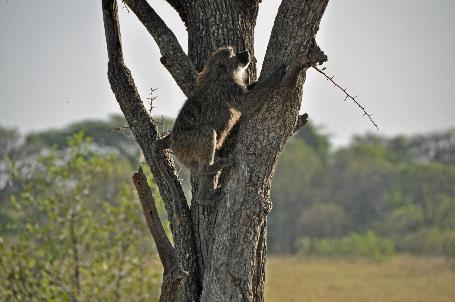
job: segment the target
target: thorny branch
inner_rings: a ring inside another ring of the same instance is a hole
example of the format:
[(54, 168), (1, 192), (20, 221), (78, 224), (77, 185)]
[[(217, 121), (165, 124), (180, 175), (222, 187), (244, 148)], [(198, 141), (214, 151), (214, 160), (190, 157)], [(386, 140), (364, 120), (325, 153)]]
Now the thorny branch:
[(365, 107), (360, 104), (356, 99), (358, 97), (357, 95), (353, 97), (347, 92), (347, 88), (343, 88), (337, 83), (333, 80), (334, 76), (328, 76), (324, 71), (320, 69), (316, 66), (312, 66), (314, 69), (326, 77), (326, 79), (330, 81), (336, 87), (343, 91), (345, 95), (345, 99), (344, 100), (350, 99), (362, 110), (364, 114), (363, 115), (368, 117), (372, 124), (376, 127), (377, 131), (379, 131), (379, 128), (375, 121), (372, 118), (372, 114), (371, 114), (367, 112)]
[(150, 95), (149, 93), (150, 97), (146, 98), (147, 99), (149, 100), (149, 107), (150, 105), (149, 111), (150, 116), (152, 113), (152, 109), (154, 108), (153, 105), (153, 101), (158, 97), (154, 95), (154, 92), (158, 90), (158, 88), (151, 88)]

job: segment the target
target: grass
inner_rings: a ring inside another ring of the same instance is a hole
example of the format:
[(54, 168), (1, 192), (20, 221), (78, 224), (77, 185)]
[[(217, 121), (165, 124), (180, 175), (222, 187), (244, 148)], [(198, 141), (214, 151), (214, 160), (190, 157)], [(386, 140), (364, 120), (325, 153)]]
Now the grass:
[(269, 257), (267, 265), (266, 286), (266, 302), (332, 302), (336, 301), (349, 302), (419, 302), (455, 302), (455, 266), (442, 258), (398, 256), (388, 260), (380, 261), (329, 259), (302, 258), (288, 257)]

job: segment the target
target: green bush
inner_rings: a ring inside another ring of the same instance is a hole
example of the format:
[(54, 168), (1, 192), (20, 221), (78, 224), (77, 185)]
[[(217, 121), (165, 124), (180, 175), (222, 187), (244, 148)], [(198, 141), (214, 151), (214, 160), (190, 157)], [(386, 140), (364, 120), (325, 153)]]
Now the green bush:
[(380, 237), (372, 231), (369, 231), (364, 234), (353, 233), (348, 236), (340, 238), (328, 238), (320, 239), (305, 237), (299, 240), (299, 252), (301, 255), (330, 256), (340, 256), (361, 257), (378, 259), (392, 255), (395, 253), (395, 245), (392, 240)]
[(342, 208), (333, 204), (324, 204), (318, 203), (305, 210), (300, 220), (301, 227), (305, 235), (312, 237), (337, 237), (343, 234), (348, 224), (347, 216)]
[(22, 182), (21, 190), (8, 200), (16, 215), (13, 235), (0, 236), (0, 301), (158, 301), (161, 268), (154, 262), (157, 255), (147, 229), (130, 178), (130, 169), (125, 167), (118, 158), (97, 154), (82, 134), (77, 134), (69, 142), (69, 148), (61, 151), (54, 150), (38, 160), (38, 166), (29, 178), (16, 180)]
[(446, 233), (442, 247), (442, 251), (445, 256), (454, 257), (455, 257), (455, 230), (453, 230), (451, 231)]
[(404, 251), (416, 254), (455, 256), (455, 230), (441, 230), (437, 228), (424, 228), (416, 232), (406, 235), (402, 240), (398, 241), (397, 247), (400, 251)]

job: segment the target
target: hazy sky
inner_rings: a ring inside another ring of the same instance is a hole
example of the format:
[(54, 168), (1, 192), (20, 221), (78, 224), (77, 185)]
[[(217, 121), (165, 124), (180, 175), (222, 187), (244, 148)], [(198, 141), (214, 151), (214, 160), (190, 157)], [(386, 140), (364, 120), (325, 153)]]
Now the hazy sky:
[[(380, 133), (387, 135), (421, 133), (455, 126), (455, 0), (330, 0), (316, 39), (328, 56), (327, 72), (335, 75), (335, 79), (353, 93), (359, 95), (359, 101), (372, 113), (380, 128)], [(109, 86), (106, 74), (107, 60), (102, 19), (101, 0), (0, 0), (0, 125), (16, 127), (23, 131), (39, 130), (54, 127), (85, 118), (103, 118), (114, 112), (120, 112)], [(159, 61), (159, 51), (153, 40), (133, 14), (121, 9), (121, 26), (127, 64), (132, 71), (139, 91), (145, 100), (151, 88), (158, 88), (154, 114), (175, 117), (185, 98)], [(326, 130), (337, 144), (346, 143), (353, 134), (376, 130), (352, 103), (343, 101), (343, 95), (318, 74), (310, 69), (304, 89), (302, 112), (308, 112), (312, 121)], [(259, 64), (263, 58), (275, 15), (280, 1), (274, 0), (262, 0), (256, 31), (256, 54)], [(148, 0), (174, 31), (186, 50), (186, 31), (176, 13), (162, 0)]]

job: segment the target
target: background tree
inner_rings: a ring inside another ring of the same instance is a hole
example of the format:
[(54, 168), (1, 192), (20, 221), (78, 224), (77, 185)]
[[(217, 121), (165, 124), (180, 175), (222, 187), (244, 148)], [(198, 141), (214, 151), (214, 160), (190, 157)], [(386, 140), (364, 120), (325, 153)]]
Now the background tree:
[[(161, 300), (166, 301), (263, 301), (264, 291), (267, 215), (271, 208), (270, 191), (272, 176), (277, 159), (288, 138), (294, 131), (301, 102), (304, 72), (300, 73), (294, 86), (269, 91), (265, 97), (265, 105), (260, 112), (251, 118), (242, 120), (235, 135), (231, 137), (225, 151), (235, 157), (235, 165), (223, 172), (220, 178), (226, 197), (218, 203), (206, 206), (193, 199), (190, 207), (184, 195), (172, 162), (165, 151), (154, 153), (153, 144), (159, 137), (156, 127), (145, 109), (135, 86), (131, 73), (125, 65), (123, 60), (116, 0), (103, 0), (103, 16), (109, 60), (108, 73), (112, 89), (134, 135), (153, 173), (168, 212), (174, 241), (173, 249), (157, 250), (163, 254), (176, 254), (176, 262), (164, 263), (164, 275)], [(124, 0), (125, 5), (134, 12), (155, 40), (162, 54), (161, 61), (186, 95), (190, 94), (195, 83), (196, 72), (200, 70), (209, 54), (219, 47), (229, 45), (238, 50), (248, 50), (254, 56), (254, 30), (260, 0), (234, 1), (221, 0), (213, 1), (202, 0), (194, 1), (172, 0), (168, 1), (178, 12), (188, 31), (188, 55), (184, 53), (175, 36), (153, 9), (145, 0)], [(328, 0), (299, 1), (295, 0), (284, 0), (280, 5), (268, 46), (259, 81), (266, 78), (281, 64), (291, 65), (307, 55), (316, 33)], [(248, 70), (247, 82), (256, 80), (256, 67), (253, 62)]]
[[(68, 140), (68, 148), (61, 150), (54, 148), (48, 151), (46, 156), (38, 156), (33, 170), (28, 173), (13, 173), (10, 182), (20, 184), (14, 192), (8, 192), (9, 197), (1, 200), (0, 213), (12, 213), (9, 221), (1, 220), (0, 227), (0, 296), (2, 301), (157, 301), (159, 294), (159, 283), (160, 279), (155, 249), (151, 241), (142, 240), (147, 231), (140, 213), (137, 198), (131, 189), (131, 184), (128, 173), (130, 166), (124, 158), (107, 155), (99, 150), (79, 132)], [(148, 258), (146, 265), (142, 260), (145, 254)], [(152, 186), (156, 195), (156, 187)]]

